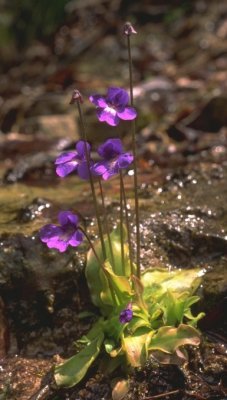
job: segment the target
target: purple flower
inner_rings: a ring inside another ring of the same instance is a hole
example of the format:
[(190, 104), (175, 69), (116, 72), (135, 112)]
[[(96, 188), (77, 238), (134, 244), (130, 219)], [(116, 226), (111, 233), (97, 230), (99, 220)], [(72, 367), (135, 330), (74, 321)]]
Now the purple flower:
[(98, 154), (104, 159), (101, 161), (96, 163), (92, 166), (91, 170), (94, 175), (102, 176), (103, 180), (107, 180), (114, 175), (118, 173), (120, 169), (126, 168), (132, 163), (133, 159), (133, 155), (130, 153), (124, 153), (122, 144), (121, 140), (116, 138), (117, 139), (109, 139), (102, 144), (98, 149)]
[(127, 92), (123, 89), (114, 87), (108, 89), (107, 95), (105, 97), (97, 94), (89, 97), (89, 100), (96, 106), (97, 110), (97, 115), (100, 122), (105, 122), (111, 126), (115, 126), (119, 124), (120, 119), (125, 120), (132, 120), (136, 118), (137, 114), (136, 110), (132, 107), (128, 106), (129, 96)]
[(69, 211), (64, 211), (59, 213), (58, 217), (60, 226), (49, 224), (40, 229), (40, 238), (42, 242), (46, 243), (49, 248), (55, 248), (61, 252), (65, 252), (69, 245), (75, 247), (76, 247), (81, 243), (83, 239), (83, 235), (78, 227), (78, 216)]
[(131, 304), (128, 304), (127, 308), (122, 311), (121, 312), (119, 318), (119, 320), (121, 324), (126, 324), (124, 323), (130, 322), (133, 317), (133, 313)]
[[(72, 151), (61, 154), (55, 161), (57, 176), (64, 177), (76, 170), (81, 179), (89, 179), (89, 169), (86, 157), (86, 151), (85, 144), (87, 148), (88, 155), (90, 158), (90, 151), (91, 147), (89, 143), (81, 140), (76, 143), (76, 151)], [(90, 166), (94, 163), (90, 160)]]

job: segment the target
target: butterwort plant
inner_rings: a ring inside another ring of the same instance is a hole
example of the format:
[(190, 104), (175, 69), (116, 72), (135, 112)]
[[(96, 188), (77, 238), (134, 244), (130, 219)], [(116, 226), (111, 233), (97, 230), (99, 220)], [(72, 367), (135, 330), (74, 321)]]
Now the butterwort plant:
[[(49, 224), (40, 229), (40, 240), (51, 249), (61, 252), (67, 251), (69, 246), (77, 247), (86, 239), (89, 245), (85, 274), (92, 301), (98, 310), (95, 321), (89, 332), (77, 341), (78, 352), (69, 359), (55, 367), (55, 381), (60, 386), (70, 387), (77, 384), (83, 379), (91, 365), (102, 357), (102, 362), (107, 373), (121, 367), (125, 375), (132, 368), (141, 367), (152, 355), (158, 361), (184, 363), (187, 359), (186, 345), (199, 345), (200, 336), (196, 326), (203, 313), (194, 316), (191, 311), (191, 306), (198, 301), (199, 297), (193, 294), (200, 284), (200, 272), (197, 268), (178, 271), (172, 271), (161, 269), (147, 269), (141, 272), (140, 259), (140, 241), (139, 204), (137, 184), (136, 123), (137, 112), (134, 107), (132, 77), (131, 43), (130, 36), (137, 33), (130, 23), (126, 23), (124, 31), (127, 41), (129, 60), (129, 94), (125, 89), (117, 87), (108, 88), (106, 95), (93, 94), (88, 98), (96, 108), (97, 117), (100, 122), (114, 127), (126, 120), (131, 121), (132, 141), (132, 150), (125, 151), (122, 140), (116, 137), (108, 139), (97, 148), (98, 161), (94, 162), (91, 157), (91, 146), (87, 140), (85, 125), (82, 109), (83, 98), (78, 89), (74, 91), (70, 103), (77, 106), (81, 127), (81, 140), (76, 143), (75, 150), (61, 154), (55, 161), (56, 173), (60, 178), (66, 178), (70, 174), (77, 174), (80, 179), (87, 180), (90, 184), (99, 235), (99, 239), (94, 242), (81, 225), (79, 217), (71, 211), (59, 211), (58, 224)], [(111, 230), (110, 223), (105, 205), (105, 180), (120, 179), (119, 191), (120, 209), (118, 226)], [(132, 230), (128, 215), (127, 200), (124, 182), (124, 175), (129, 168), (134, 170), (133, 178), (135, 201), (136, 255), (132, 250)], [(101, 202), (97, 200), (99, 194)], [(123, 398), (121, 393), (118, 398)]]

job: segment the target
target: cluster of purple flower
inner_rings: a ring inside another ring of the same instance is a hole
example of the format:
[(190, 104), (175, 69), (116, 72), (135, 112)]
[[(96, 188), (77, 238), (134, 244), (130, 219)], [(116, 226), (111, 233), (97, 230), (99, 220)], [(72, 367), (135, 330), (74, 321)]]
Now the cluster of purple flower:
[[(89, 168), (93, 176), (101, 176), (105, 181), (119, 172), (120, 169), (128, 167), (133, 161), (133, 157), (131, 153), (124, 153), (122, 144), (120, 139), (109, 139), (98, 148), (98, 153), (102, 160), (95, 164), (90, 157), (90, 152), (91, 148), (89, 143), (83, 141), (79, 141), (76, 146), (76, 151), (72, 151), (65, 153), (58, 157), (55, 163), (56, 165), (56, 172), (60, 177), (64, 177), (76, 170), (81, 179), (89, 179)], [(90, 97), (90, 101), (97, 107), (97, 114), (99, 121), (104, 122), (110, 125), (114, 126), (118, 125), (120, 119), (127, 120), (131, 120), (135, 119), (137, 115), (136, 110), (132, 107), (128, 106), (129, 98), (128, 93), (124, 90), (120, 88), (109, 88), (106, 97), (97, 94)], [(87, 154), (89, 154), (89, 167), (88, 165)]]
[[(113, 138), (107, 140), (99, 146), (97, 152), (101, 160), (95, 163), (91, 158), (91, 146), (87, 141), (83, 140), (78, 141), (76, 145), (76, 150), (63, 153), (55, 161), (57, 175), (63, 178), (75, 171), (81, 179), (87, 180), (93, 178), (107, 180), (118, 173), (122, 169), (126, 169), (133, 161), (133, 155), (129, 152), (124, 152), (121, 139)], [(49, 248), (54, 248), (63, 253), (69, 246), (76, 247), (83, 241), (84, 234), (80, 229), (78, 216), (69, 211), (64, 211), (59, 213), (58, 217), (60, 225), (49, 224), (43, 227), (40, 231), (40, 237), (42, 242), (46, 244)], [(98, 119), (102, 122), (106, 122), (108, 125), (115, 126), (122, 120), (131, 120), (135, 119), (137, 115), (136, 110), (132, 107), (128, 106), (129, 98), (128, 93), (124, 90), (120, 88), (110, 88), (105, 97), (97, 94), (89, 97), (90, 101), (96, 106)], [(132, 317), (132, 312), (129, 307), (121, 312), (120, 319), (121, 323), (129, 322)]]
[[(126, 168), (133, 162), (133, 157), (131, 153), (124, 153), (121, 139), (109, 139), (98, 148), (98, 154), (102, 157), (101, 161), (94, 163), (90, 158), (90, 144), (81, 140), (76, 145), (76, 151), (70, 151), (59, 156), (56, 160), (56, 172), (60, 177), (64, 177), (75, 171), (83, 179), (89, 179), (89, 167), (93, 176), (95, 177), (99, 176), (106, 180), (118, 173), (120, 169)], [(40, 234), (41, 241), (45, 243), (50, 248), (55, 248), (61, 252), (65, 252), (69, 245), (75, 247), (81, 243), (84, 235), (79, 231), (78, 224), (78, 216), (73, 214), (69, 211), (59, 212), (59, 222), (62, 226), (57, 226), (52, 224), (48, 224), (41, 229)], [(87, 159), (85, 145), (89, 154), (89, 159)]]
[[(76, 151), (72, 151), (64, 153), (57, 158), (55, 163), (56, 165), (56, 172), (60, 177), (64, 177), (70, 174), (71, 172), (76, 171), (81, 179), (89, 179), (89, 168), (94, 177), (100, 176), (102, 179), (106, 180), (119, 173), (119, 170), (127, 168), (133, 162), (133, 157), (131, 153), (124, 152), (121, 140), (116, 138), (106, 140), (101, 146), (100, 145), (97, 151), (102, 160), (96, 163), (94, 163), (90, 156), (90, 152), (91, 148), (89, 143), (81, 140), (76, 145)], [(87, 152), (89, 156), (87, 160), (86, 152)]]

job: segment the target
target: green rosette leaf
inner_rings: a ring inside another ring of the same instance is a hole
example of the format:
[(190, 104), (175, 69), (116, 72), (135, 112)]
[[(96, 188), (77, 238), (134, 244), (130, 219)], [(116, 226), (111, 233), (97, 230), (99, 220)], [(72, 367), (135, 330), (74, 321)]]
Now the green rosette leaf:
[[(107, 278), (93, 252), (91, 248), (88, 253), (87, 259), (87, 263), (85, 273), (87, 281), (91, 296), (92, 302), (98, 307), (99, 307), (103, 315), (107, 315), (113, 310), (114, 304), (110, 292)], [(121, 276), (130, 277), (130, 269), (129, 250), (128, 245), (124, 242), (124, 265), (122, 265), (121, 244), (121, 238), (119, 229), (115, 229), (110, 235), (113, 250), (114, 258), (115, 269), (113, 271), (113, 267), (111, 264), (111, 254), (107, 238), (104, 239), (107, 257), (106, 261), (103, 258), (102, 250), (100, 241), (98, 241), (93, 245), (100, 260), (103, 264), (107, 261), (110, 271), (111, 269), (116, 276)]]
[(136, 367), (142, 366), (145, 362), (147, 358), (148, 352), (148, 343), (150, 342), (153, 332), (149, 332), (139, 335), (135, 335), (124, 337), (122, 337), (122, 347), (125, 352), (127, 359), (128, 362), (131, 366)]
[(104, 339), (104, 335), (103, 332), (99, 332), (98, 336), (94, 339), (83, 349), (80, 352), (63, 363), (55, 367), (55, 372), (54, 374), (55, 380), (58, 386), (71, 387), (75, 385), (81, 381), (87, 372), (92, 363), (94, 362), (100, 352), (100, 349)]
[(181, 293), (187, 291), (190, 295), (194, 293), (200, 284), (201, 282), (201, 277), (202, 273), (200, 269), (196, 268), (178, 271), (180, 270), (167, 271), (163, 269), (151, 270), (147, 270), (143, 273), (141, 277), (141, 281), (144, 287), (145, 291), (145, 297), (161, 295), (166, 291), (169, 290), (176, 293)]
[(186, 344), (199, 346), (200, 340), (199, 332), (193, 327), (185, 324), (180, 324), (177, 328), (170, 326), (164, 326), (159, 329), (156, 335), (152, 337), (148, 346), (148, 351), (155, 350), (160, 350), (166, 353), (173, 353), (181, 346), (188, 345)]

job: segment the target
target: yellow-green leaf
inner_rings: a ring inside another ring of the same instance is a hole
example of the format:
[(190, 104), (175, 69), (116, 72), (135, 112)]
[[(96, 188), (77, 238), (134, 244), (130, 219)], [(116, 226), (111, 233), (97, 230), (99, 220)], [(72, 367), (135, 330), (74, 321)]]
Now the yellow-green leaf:
[(98, 336), (87, 346), (77, 354), (66, 361), (62, 364), (55, 367), (55, 371), (54, 375), (56, 382), (58, 386), (71, 387), (75, 385), (82, 380), (86, 373), (88, 369), (94, 361), (98, 355), (104, 338), (104, 335), (101, 331)]
[(191, 269), (183, 270), (179, 271), (179, 270), (168, 271), (160, 269), (161, 270), (146, 270), (144, 274), (142, 274), (141, 279), (142, 283), (145, 288), (153, 287), (153, 285), (157, 285), (157, 290), (161, 288), (166, 290), (170, 290), (174, 292), (181, 293), (187, 291), (191, 294), (196, 290), (199, 285), (201, 281), (201, 275), (202, 273), (200, 269)]
[(109, 262), (105, 262), (104, 267), (106, 274), (107, 274), (118, 300), (122, 303), (125, 304), (130, 300), (133, 293), (129, 282), (129, 279), (124, 276), (120, 276), (115, 274), (112, 270), (110, 265)]
[(194, 327), (184, 324), (180, 324), (177, 328), (169, 326), (160, 327), (156, 335), (152, 337), (148, 347), (149, 350), (160, 350), (167, 353), (174, 353), (178, 347), (188, 344), (193, 345), (199, 345), (200, 342), (199, 333)]
[(147, 344), (150, 340), (150, 332), (145, 334), (137, 336), (130, 336), (122, 338), (122, 342), (123, 348), (126, 354), (127, 359), (131, 366), (136, 367), (142, 366), (146, 360), (147, 356)]
[[(109, 291), (108, 283), (101, 267), (91, 248), (88, 253), (87, 260), (87, 265), (85, 271), (87, 281), (91, 296), (92, 302), (101, 310), (104, 315), (108, 315), (110, 311), (113, 306), (111, 298)], [(129, 250), (128, 246), (125, 242), (124, 247), (124, 266), (122, 265), (121, 246), (119, 228), (110, 233), (111, 240), (114, 256), (115, 265), (115, 269), (113, 272), (117, 275), (122, 276), (124, 275), (128, 277), (130, 276), (130, 271)], [(99, 258), (102, 263), (106, 261), (111, 262), (111, 254), (108, 241), (106, 236), (104, 240), (106, 252), (107, 259), (104, 261), (102, 251), (100, 240), (94, 243), (94, 247)], [(113, 270), (112, 265), (111, 268)]]

